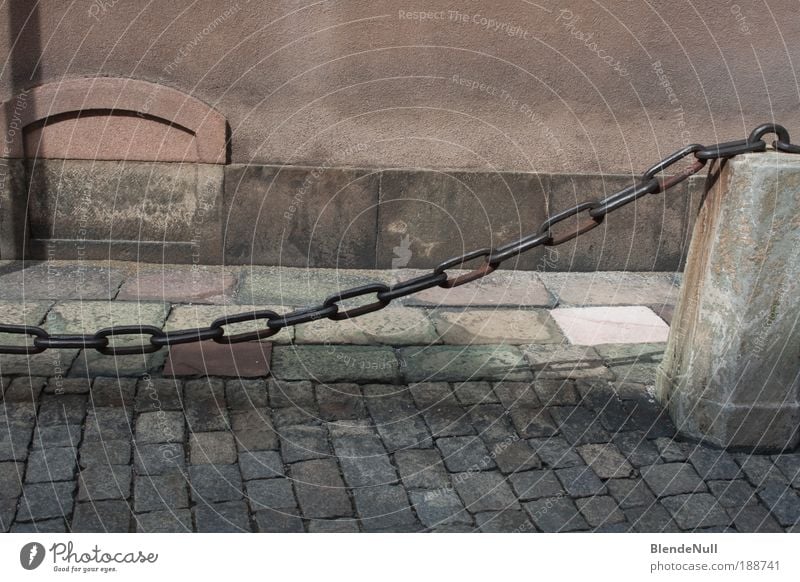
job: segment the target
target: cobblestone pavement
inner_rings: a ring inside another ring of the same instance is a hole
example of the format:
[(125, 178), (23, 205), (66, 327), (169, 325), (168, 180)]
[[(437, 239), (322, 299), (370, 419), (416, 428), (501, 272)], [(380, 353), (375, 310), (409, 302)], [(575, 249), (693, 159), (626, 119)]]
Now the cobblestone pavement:
[[(800, 451), (766, 456), (727, 452), (678, 440), (674, 425), (653, 398), (653, 384), (680, 278), (670, 274), (603, 273), (599, 274), (497, 273), (484, 284), (427, 292), (396, 307), (346, 323), (315, 322), (263, 343), (220, 349), (214, 344), (182, 346), (169, 353), (112, 358), (91, 353), (49, 352), (29, 357), (0, 355), (2, 402), (0, 418), (0, 530), (13, 532), (192, 531), (321, 532), (798, 531), (800, 520)], [(377, 277), (389, 280), (399, 274), (265, 269), (104, 266), (57, 264), (27, 266), (0, 263), (0, 322), (43, 324), (52, 331), (85, 331), (113, 323), (150, 323), (175, 328), (206, 324), (210, 318), (255, 306), (304, 305), (340, 285), (351, 285)]]

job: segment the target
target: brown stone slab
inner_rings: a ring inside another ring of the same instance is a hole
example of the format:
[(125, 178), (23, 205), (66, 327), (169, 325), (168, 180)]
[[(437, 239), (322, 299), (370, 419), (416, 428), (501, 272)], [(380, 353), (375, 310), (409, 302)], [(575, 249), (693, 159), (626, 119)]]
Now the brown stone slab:
[(145, 271), (126, 281), (115, 299), (133, 301), (156, 300), (174, 303), (226, 304), (232, 302), (232, 298), (238, 278), (235, 274), (220, 267), (177, 267), (173, 265), (157, 271)]
[(269, 373), (272, 344), (267, 342), (247, 342), (231, 345), (221, 344), (211, 341), (177, 345), (170, 348), (169, 354), (163, 372), (165, 376), (216, 376), (239, 377), (266, 377)]

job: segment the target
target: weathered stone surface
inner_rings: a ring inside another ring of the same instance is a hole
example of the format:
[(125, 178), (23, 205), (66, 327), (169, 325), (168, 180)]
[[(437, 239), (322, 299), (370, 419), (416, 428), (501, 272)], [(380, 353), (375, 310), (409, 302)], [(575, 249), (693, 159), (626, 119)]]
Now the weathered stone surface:
[[(176, 470), (184, 471), (186, 463), (184, 447), (182, 443), (171, 443), (143, 444), (137, 443), (134, 452), (134, 464), (137, 474), (142, 475), (156, 475)], [(81, 461), (83, 465), (83, 453), (82, 453)]]
[(111, 500), (92, 503), (80, 503), (76, 506), (71, 526), (71, 532), (76, 533), (129, 533), (132, 515), (130, 507), (126, 501), (115, 501)]
[(590, 467), (573, 467), (556, 470), (556, 475), (561, 482), (566, 492), (572, 497), (587, 497), (600, 495), (604, 495), (607, 491), (606, 487)]
[(397, 379), (400, 366), (393, 351), (386, 347), (368, 347), (332, 345), (328, 346), (306, 345), (302, 346), (278, 346), (273, 349), (271, 373), (279, 380), (313, 380), (319, 382), (343, 382), (347, 381), (368, 382), (393, 382)]
[(550, 497), (529, 502), (524, 504), (525, 509), (538, 529), (544, 532), (563, 532), (587, 530), (589, 526), (579, 512), (573, 501), (564, 497)]
[(783, 533), (784, 531), (780, 525), (769, 513), (765, 508), (759, 505), (752, 505), (747, 507), (731, 508), (727, 509), (727, 512), (738, 532), (755, 533)]
[(706, 490), (706, 486), (689, 463), (665, 463), (644, 467), (641, 471), (643, 479), (658, 497), (692, 493)]
[(189, 472), (192, 499), (199, 503), (214, 503), (222, 501), (229, 501), (241, 499), (243, 495), (241, 476), (237, 465), (192, 465)]
[(589, 444), (578, 447), (578, 451), (586, 463), (600, 478), (605, 479), (623, 478), (632, 476), (634, 469), (621, 454), (615, 445), (610, 443), (606, 444)]
[(641, 479), (611, 479), (606, 482), (608, 490), (611, 495), (617, 502), (621, 508), (626, 509), (634, 507), (651, 506), (656, 502), (656, 498)]
[[(134, 432), (131, 418), (132, 414), (129, 409), (110, 408), (97, 408), (90, 410), (86, 418), (86, 426), (84, 430), (84, 441), (129, 440)], [(182, 430), (179, 436), (173, 437), (178, 439), (182, 438)], [(137, 419), (137, 428), (141, 418)], [(182, 427), (183, 420), (181, 417), (180, 426)], [(172, 419), (177, 423), (178, 419)], [(154, 422), (155, 427), (159, 425)], [(149, 423), (145, 422), (143, 426)]]
[(298, 500), (303, 516), (307, 518), (324, 518), (348, 517), (353, 515), (353, 509), (342, 480), (335, 459), (319, 459), (300, 462), (292, 465), (290, 469), (290, 476), (293, 481)]
[[(541, 307), (555, 307), (555, 299), (547, 290), (539, 278), (537, 273), (521, 271), (512, 271), (500, 270), (467, 285), (450, 288), (434, 288), (417, 293), (405, 299), (408, 305), (460, 307), (490, 307), (503, 306), (536, 308)], [(398, 275), (404, 281), (407, 277)]]
[(377, 385), (364, 385), (363, 389), (368, 409), (383, 440), (386, 448), (389, 452), (415, 448), (426, 448), (432, 446), (431, 436), (407, 389), (399, 389), (391, 385), (388, 391)]
[[(391, 530), (395, 528), (402, 528), (416, 525), (417, 521), (411, 509), (405, 490), (400, 485), (384, 485), (379, 487), (358, 488), (353, 491), (354, 501), (361, 520), (362, 525), (365, 531)], [(435, 519), (434, 512), (432, 508), (429, 517)]]
[(54, 448), (40, 449), (32, 451), (28, 459), (27, 469), (25, 475), (26, 482), (34, 483), (39, 482), (65, 481), (74, 479), (77, 466), (77, 453), (75, 447), (64, 447), (62, 448)]
[(758, 490), (757, 494), (764, 504), (776, 518), (782, 526), (792, 526), (800, 521), (800, 494), (790, 488), (782, 486), (774, 482), (770, 482)]
[(462, 345), (485, 344), (499, 344), (560, 343), (563, 338), (548, 312), (539, 310), (499, 309), (491, 310), (471, 309), (467, 311), (437, 311), (433, 315), (436, 330), (444, 343)]
[(110, 466), (99, 465), (89, 467), (81, 471), (78, 477), (79, 482), (78, 501), (98, 501), (114, 499), (129, 499), (131, 492), (132, 475), (130, 466)]
[(221, 465), (235, 463), (237, 459), (237, 450), (233, 435), (228, 432), (202, 432), (200, 433), (191, 433), (189, 439), (190, 457), (192, 465), (205, 464)]
[(332, 453), (327, 437), (327, 433), (323, 427), (315, 426), (296, 425), (283, 428), (279, 430), (282, 457), (286, 463), (294, 463), (294, 462), (327, 457)]
[(564, 496), (565, 492), (554, 471), (550, 470), (536, 470), (518, 473), (510, 476), (509, 480), (513, 488), (520, 500), (530, 500), (548, 497)]
[(199, 343), (182, 344), (171, 347), (163, 372), (165, 376), (208, 376), (250, 378), (266, 377), (269, 373), (269, 366), (271, 351), (271, 344), (266, 342), (245, 342), (234, 344), (222, 344), (212, 341), (204, 341)]
[(139, 269), (136, 275), (125, 280), (116, 296), (116, 300), (127, 301), (160, 301), (172, 303), (211, 304), (230, 304), (238, 280), (236, 272), (227, 267), (195, 265), (184, 267), (172, 266), (160, 269), (144, 267)]
[(728, 525), (731, 521), (723, 508), (719, 505), (714, 497), (707, 493), (696, 493), (679, 495), (664, 498), (660, 501), (667, 509), (681, 528), (689, 530), (698, 528)]
[(183, 533), (190, 532), (193, 530), (191, 512), (187, 509), (182, 509), (178, 510), (166, 510), (136, 515), (137, 531), (145, 533)]
[(484, 511), (498, 511), (508, 509), (518, 509), (517, 499), (507, 481), (499, 472), (492, 471), (488, 472), (456, 473), (452, 477), (455, 488), (468, 510), (473, 513)]
[(651, 384), (655, 383), (657, 367), (663, 358), (665, 344), (655, 343), (643, 343), (641, 344), (612, 344), (598, 345), (596, 349), (612, 372), (618, 382)]
[[(41, 262), (25, 262), (26, 268), (15, 269), (0, 276), (0, 299), (22, 299), (26, 301), (47, 300), (110, 300), (114, 298), (124, 278), (123, 273), (117, 269), (55, 261)], [(32, 303), (32, 308), (36, 310), (36, 303)]]
[(169, 509), (187, 508), (189, 504), (189, 497), (186, 477), (183, 473), (172, 471), (161, 475), (137, 476), (134, 485), (134, 508), (137, 513)]
[(498, 398), (493, 391), (492, 386), (489, 382), (462, 382), (454, 385), (453, 390), (461, 404), (468, 406), (500, 402)]
[(695, 438), (705, 438), (720, 446), (742, 446), (775, 449), (793, 448), (800, 440), (800, 390), (796, 355), (800, 347), (800, 336), (794, 331), (794, 319), (800, 305), (800, 279), (796, 254), (800, 232), (796, 218), (800, 194), (800, 166), (791, 155), (779, 153), (740, 156), (727, 165), (713, 191), (709, 194), (696, 224), (680, 298), (674, 318), (673, 330), (658, 385), (658, 397), (667, 404), (681, 431)]
[(252, 379), (236, 378), (238, 379), (226, 381), (225, 390), (226, 401), (229, 409), (234, 410), (248, 410), (268, 407), (268, 395), (266, 383), (263, 379)]
[(624, 522), (626, 518), (612, 497), (604, 495), (578, 499), (575, 502), (579, 510), (591, 527), (597, 527)]
[(301, 168), (253, 165), (226, 166), (225, 189), (226, 226), (225, 231), (225, 257), (228, 264), (274, 264), (301, 267), (330, 267), (336, 265), (346, 268), (372, 268), (375, 264), (376, 232), (379, 174), (367, 171), (321, 168)]
[(25, 467), (22, 463), (8, 462), (0, 463), (0, 499), (16, 499), (20, 494), (22, 490), (22, 484), (25, 473)]
[(601, 271), (586, 273), (576, 273), (574, 268), (560, 272), (539, 273), (540, 278), (549, 290), (557, 299), (560, 306), (570, 307), (628, 305), (644, 305), (663, 302), (674, 303), (678, 295), (678, 289), (669, 273), (627, 272)]
[(174, 379), (166, 379), (145, 377), (138, 382), (135, 406), (136, 412), (141, 413), (162, 410), (183, 410), (182, 393), (183, 386), (182, 381)]
[(519, 437), (518, 436), (508, 417), (507, 412), (500, 404), (488, 404), (470, 407), (468, 412), (469, 420), (477, 432), (479, 437), (489, 446), (493, 446), (498, 443), (503, 443), (510, 442)]
[(444, 468), (441, 456), (436, 449), (428, 450), (407, 450), (397, 451), (393, 457), (398, 467), (403, 484), (409, 489), (426, 489), (431, 490), (451, 487), (450, 479)]
[(729, 481), (708, 481), (708, 485), (712, 493), (723, 507), (728, 508), (738, 508), (756, 503), (758, 500), (755, 489), (743, 479), (737, 479)]
[(552, 310), (550, 314), (569, 341), (576, 345), (595, 345), (606, 344), (666, 342), (670, 328), (652, 310), (643, 306), (612, 306), (610, 307), (561, 308)]
[(407, 345), (436, 343), (438, 339), (434, 325), (424, 310), (404, 307), (391, 307), (380, 311), (364, 315), (357, 318), (338, 321), (325, 319), (298, 326), (295, 331), (297, 343), (326, 344), (351, 344), (368, 345), (372, 344)]
[(420, 520), (425, 526), (432, 527), (445, 524), (472, 523), (472, 519), (465, 510), (461, 501), (453, 490), (438, 490), (436, 491), (414, 491), (410, 493), (411, 502)]
[(244, 501), (229, 501), (219, 503), (207, 504), (203, 503), (195, 506), (194, 511), (197, 531), (207, 533), (235, 533), (250, 532), (251, 528), (247, 505)]
[(183, 414), (179, 412), (158, 411), (140, 414), (136, 420), (135, 436), (137, 444), (162, 443), (178, 443), (183, 442), (185, 431), (185, 420)]
[(522, 348), (526, 359), (532, 368), (535, 378), (540, 380), (553, 379), (575, 379), (590, 378), (595, 380), (600, 379), (614, 379), (613, 374), (605, 366), (599, 354), (591, 347), (563, 345), (538, 345), (534, 344)]
[[(297, 514), (297, 508), (278, 509), (280, 510), (266, 509), (258, 510), (254, 515), (258, 531), (264, 533), (299, 533), (304, 532), (303, 521)], [(324, 520), (324, 523), (330, 523), (335, 520)], [(309, 531), (314, 531), (309, 525)], [(348, 520), (340, 520), (344, 522)]]
[(464, 347), (446, 346), (433, 346), (400, 348), (399, 353), (400, 366), (408, 382), (448, 381), (472, 381), (481, 380), (500, 381), (504, 380), (521, 381), (532, 379), (532, 375), (520, 352), (513, 346), (468, 346)]
[(253, 511), (257, 511), (263, 509), (288, 509), (295, 508), (297, 505), (293, 492), (291, 480), (281, 477), (278, 478), (253, 480), (246, 482), (245, 487), (247, 499)]
[(548, 467), (552, 468), (563, 468), (579, 466), (584, 464), (580, 457), (572, 446), (563, 437), (554, 437), (550, 438), (535, 438), (528, 441), (531, 447)]
[[(354, 533), (359, 532), (358, 522), (354, 519), (330, 519), (328, 520), (310, 520), (309, 522), (308, 529), (309, 533)], [(302, 523), (301, 525), (301, 532), (302, 530)]]
[(496, 465), (486, 446), (478, 437), (460, 437), (440, 438), (435, 441), (442, 455), (445, 465), (450, 472), (456, 473), (494, 469)]
[(537, 469), (541, 467), (541, 461), (534, 451), (525, 440), (514, 440), (495, 443), (490, 448), (490, 453), (501, 472), (506, 474), (533, 469)]
[[(250, 314), (263, 311), (274, 311), (281, 313), (286, 310), (277, 305), (254, 305), (250, 304), (230, 305), (174, 305), (165, 324), (164, 329), (168, 331), (206, 327), (218, 318), (242, 314)], [(264, 329), (264, 319), (232, 323), (225, 326), (226, 335), (234, 335)], [(283, 329), (277, 334), (264, 341), (271, 343), (290, 343), (295, 336), (295, 327), (289, 327)]]
[(73, 506), (73, 494), (75, 487), (75, 481), (66, 482), (25, 484), (23, 494), (19, 502), (16, 519), (18, 521), (37, 521), (50, 518), (65, 517), (71, 514)]
[(239, 464), (243, 480), (274, 478), (284, 475), (283, 463), (279, 454), (275, 451), (267, 451), (251, 452), (244, 452), (239, 455)]
[(319, 407), (320, 419), (327, 421), (354, 420), (367, 417), (365, 404), (359, 386), (352, 383), (337, 383), (333, 384), (321, 384), (317, 386), (316, 391)]
[(519, 510), (507, 510), (509, 511), (491, 512), (483, 512), (475, 515), (476, 522), (481, 532), (488, 533), (529, 533), (537, 531), (524, 512)]

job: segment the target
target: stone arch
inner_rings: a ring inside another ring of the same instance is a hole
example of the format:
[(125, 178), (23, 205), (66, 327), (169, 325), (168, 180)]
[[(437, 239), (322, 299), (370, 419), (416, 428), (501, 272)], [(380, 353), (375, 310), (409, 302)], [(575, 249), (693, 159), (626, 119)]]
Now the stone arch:
[(226, 164), (226, 120), (221, 114), (201, 101), (176, 89), (136, 79), (102, 77), (73, 79), (49, 83), (30, 89), (5, 102), (0, 109), (0, 127), (5, 129), (4, 158), (40, 158), (178, 162)]

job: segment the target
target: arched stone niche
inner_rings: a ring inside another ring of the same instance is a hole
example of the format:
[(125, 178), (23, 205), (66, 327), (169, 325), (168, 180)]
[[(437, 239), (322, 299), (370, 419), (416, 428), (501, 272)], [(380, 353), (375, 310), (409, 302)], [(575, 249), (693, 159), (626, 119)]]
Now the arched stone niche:
[(0, 106), (0, 127), (5, 132), (0, 163), (0, 258), (70, 259), (83, 258), (212, 263), (221, 261), (220, 211), (226, 148), (226, 120), (221, 114), (198, 99), (171, 88), (139, 80), (107, 77), (64, 80), (26, 90)]

